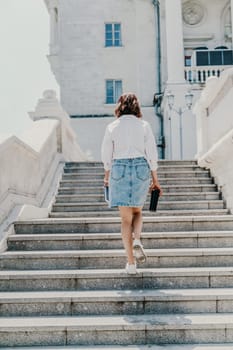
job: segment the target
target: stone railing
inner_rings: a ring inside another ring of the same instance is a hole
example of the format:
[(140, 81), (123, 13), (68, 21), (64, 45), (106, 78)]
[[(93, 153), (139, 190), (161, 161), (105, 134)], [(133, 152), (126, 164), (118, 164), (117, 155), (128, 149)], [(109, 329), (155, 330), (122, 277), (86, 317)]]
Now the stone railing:
[(204, 84), (208, 78), (212, 76), (219, 77), (222, 72), (227, 69), (231, 68), (233, 66), (191, 66), (189, 67), (185, 67), (185, 80), (188, 82), (192, 84)]
[(231, 68), (223, 72), (220, 78), (214, 77), (208, 79), (207, 82), (206, 87), (203, 91), (201, 96), (194, 109), (197, 121), (198, 149), (197, 157), (199, 165), (210, 169), (223, 193), (223, 195), (227, 202), (227, 206), (233, 214), (233, 164), (232, 160), (233, 148), (233, 123), (232, 112), (233, 90), (233, 69)]
[(77, 143), (75, 134), (69, 124), (69, 119), (56, 98), (55, 92), (51, 91), (46, 91), (42, 99), (40, 99), (35, 111), (29, 114), (34, 121), (31, 128), (20, 137), (12, 136), (6, 139), (0, 139), (0, 240), (9, 224), (17, 218), (17, 220), (29, 218), (47, 217), (50, 209), (51, 201), (54, 195), (62, 170), (64, 161), (75, 161), (86, 160), (86, 156), (82, 152)]

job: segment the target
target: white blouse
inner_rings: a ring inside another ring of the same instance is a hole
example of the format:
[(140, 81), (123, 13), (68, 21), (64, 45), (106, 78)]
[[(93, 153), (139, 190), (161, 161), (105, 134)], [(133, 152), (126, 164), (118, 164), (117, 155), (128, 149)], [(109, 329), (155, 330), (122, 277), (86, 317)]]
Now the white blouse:
[(158, 166), (157, 164), (158, 158), (157, 148), (155, 142), (151, 127), (149, 123), (133, 115), (123, 115), (107, 126), (102, 144), (101, 153), (102, 162), (104, 163), (104, 170), (111, 170), (112, 160), (115, 159), (120, 159), (141, 157), (145, 157), (147, 160), (151, 170), (156, 170)]

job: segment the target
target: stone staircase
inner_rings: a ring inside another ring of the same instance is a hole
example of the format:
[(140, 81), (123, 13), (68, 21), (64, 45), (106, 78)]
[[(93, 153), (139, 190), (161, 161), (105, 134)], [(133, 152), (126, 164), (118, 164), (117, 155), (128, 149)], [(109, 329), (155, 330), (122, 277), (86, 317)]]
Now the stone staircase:
[(149, 196), (144, 211), (143, 243), (148, 255), (147, 263), (139, 267), (137, 276), (129, 276), (124, 272), (125, 258), (120, 235), (120, 222), (117, 209), (108, 209), (103, 198), (103, 166), (99, 163), (65, 163), (64, 171), (50, 217), (45, 220), (38, 220), (15, 223), (15, 234), (8, 238), (8, 250), (0, 255), (0, 348), (19, 347), (31, 347), (94, 350), (100, 349), (107, 350), (208, 350), (212, 348), (216, 350), (233, 349), (233, 216), (228, 213), (221, 195), (207, 170), (199, 168), (194, 161), (171, 162), (162, 160), (159, 165), (159, 178), (165, 194), (159, 202), (158, 213), (148, 212)]

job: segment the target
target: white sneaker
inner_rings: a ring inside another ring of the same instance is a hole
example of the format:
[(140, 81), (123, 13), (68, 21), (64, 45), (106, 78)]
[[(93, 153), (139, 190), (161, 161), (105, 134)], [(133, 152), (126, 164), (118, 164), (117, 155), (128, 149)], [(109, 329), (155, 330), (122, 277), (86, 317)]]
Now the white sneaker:
[(137, 274), (136, 264), (131, 264), (127, 263), (125, 269), (127, 274), (133, 275)]
[(145, 263), (146, 261), (146, 255), (141, 242), (139, 239), (135, 239), (133, 242), (133, 249), (134, 255), (136, 259), (137, 262), (141, 263)]

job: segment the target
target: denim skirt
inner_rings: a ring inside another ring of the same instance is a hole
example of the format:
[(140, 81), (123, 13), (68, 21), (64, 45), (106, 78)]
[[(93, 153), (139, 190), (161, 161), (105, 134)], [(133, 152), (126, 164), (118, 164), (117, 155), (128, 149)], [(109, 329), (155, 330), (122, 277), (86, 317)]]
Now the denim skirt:
[(138, 158), (122, 159), (117, 159), (113, 160), (112, 169), (111, 168), (109, 187), (109, 207), (123, 206), (130, 207), (142, 207), (145, 203), (149, 188), (150, 182), (150, 168), (147, 161), (143, 156)]

